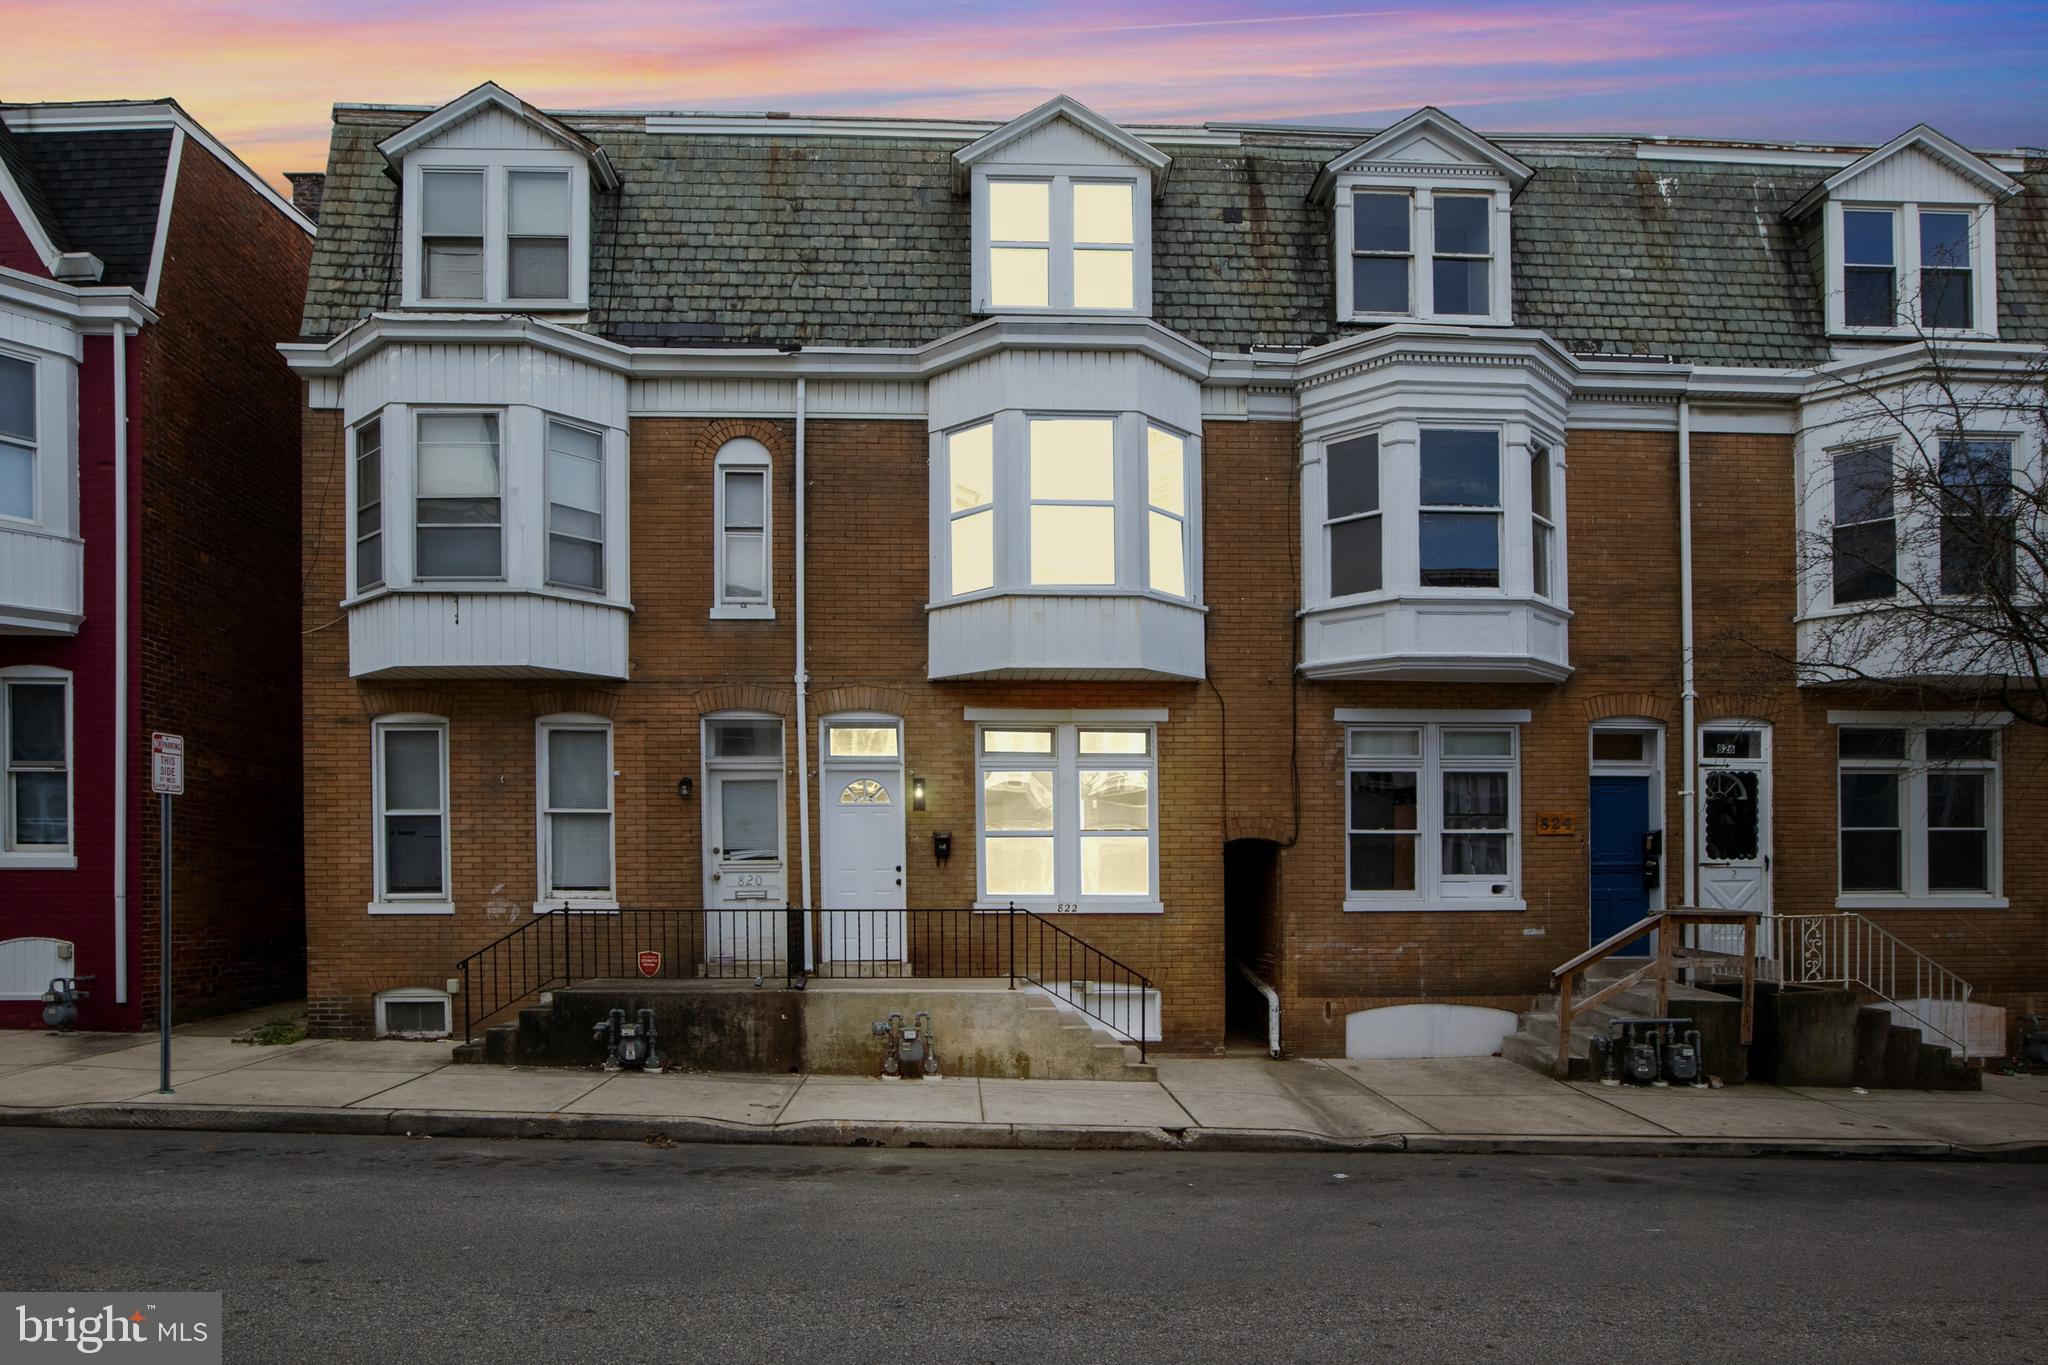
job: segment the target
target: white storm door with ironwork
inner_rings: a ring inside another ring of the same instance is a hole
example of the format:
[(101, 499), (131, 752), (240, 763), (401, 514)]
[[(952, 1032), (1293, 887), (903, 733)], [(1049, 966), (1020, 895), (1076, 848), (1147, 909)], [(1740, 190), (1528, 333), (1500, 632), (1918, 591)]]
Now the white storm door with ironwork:
[[(1709, 727), (1702, 731), (1699, 765), (1700, 821), (1699, 907), (1703, 909), (1769, 913), (1770, 825), (1769, 732), (1759, 727)], [(1740, 953), (1742, 934), (1738, 926), (1702, 926), (1699, 930), (1700, 946), (1715, 951)]]

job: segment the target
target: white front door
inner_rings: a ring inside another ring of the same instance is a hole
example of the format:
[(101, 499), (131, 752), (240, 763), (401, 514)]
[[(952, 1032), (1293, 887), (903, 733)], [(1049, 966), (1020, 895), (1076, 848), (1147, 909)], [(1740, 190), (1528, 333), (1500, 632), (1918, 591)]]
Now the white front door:
[(770, 718), (718, 718), (707, 719), (704, 819), (704, 960), (711, 975), (755, 975), (780, 970), (786, 954), (788, 883), (783, 822), (784, 796), (780, 723)]
[[(1759, 726), (1709, 726), (1702, 730), (1699, 764), (1700, 820), (1699, 909), (1769, 913), (1771, 825), (1770, 796), (1769, 731)], [(1703, 926), (1699, 931), (1699, 946), (1714, 951), (1740, 954), (1742, 943), (1740, 926)], [(1760, 924), (1757, 945), (1761, 953), (1769, 937)]]
[(823, 725), (820, 787), (822, 891), (822, 961), (907, 963), (905, 823), (908, 792), (903, 768), (900, 724), (891, 716), (834, 717)]

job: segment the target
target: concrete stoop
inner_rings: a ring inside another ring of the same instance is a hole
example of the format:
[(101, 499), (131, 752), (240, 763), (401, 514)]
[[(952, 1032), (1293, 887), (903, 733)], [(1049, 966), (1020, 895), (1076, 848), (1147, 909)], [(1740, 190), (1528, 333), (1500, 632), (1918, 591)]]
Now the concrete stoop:
[(726, 981), (590, 981), (563, 988), (455, 1050), (455, 1061), (537, 1066), (589, 1066), (603, 1059), (592, 1029), (616, 1007), (633, 1022), (642, 1008), (653, 1010), (661, 1049), (670, 1068), (680, 1070), (863, 1076), (879, 1074), (884, 1048), (872, 1025), (898, 1013), (907, 1025), (926, 1012), (943, 1075), (1007, 1079), (1156, 1081), (1156, 1068), (1106, 1028), (1034, 987), (1009, 988), (1007, 980), (813, 980), (803, 991)]

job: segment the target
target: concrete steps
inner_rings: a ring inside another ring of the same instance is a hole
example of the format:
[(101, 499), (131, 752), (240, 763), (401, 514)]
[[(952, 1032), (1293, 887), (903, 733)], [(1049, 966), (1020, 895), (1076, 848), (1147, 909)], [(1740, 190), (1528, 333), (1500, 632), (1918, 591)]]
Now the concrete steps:
[[(1668, 992), (1667, 1017), (1687, 1019), (1700, 1032), (1703, 1070), (1731, 1084), (1747, 1079), (1747, 1061), (1740, 1043), (1740, 1002), (1719, 993), (1673, 983)], [(1569, 1080), (1593, 1080), (1588, 1061), (1592, 1039), (1607, 1034), (1613, 1021), (1656, 1017), (1656, 985), (1641, 984), (1580, 1015), (1573, 1023), (1569, 1055)], [(1552, 1074), (1557, 1036), (1557, 999), (1554, 993), (1539, 997), (1533, 1009), (1521, 1015), (1517, 1033), (1503, 1040), (1502, 1056), (1547, 1075)], [(1640, 967), (1640, 960), (1613, 967), (1611, 962), (1597, 965), (1611, 970), (1589, 979), (1578, 993), (1581, 997), (1597, 992), (1609, 982)]]

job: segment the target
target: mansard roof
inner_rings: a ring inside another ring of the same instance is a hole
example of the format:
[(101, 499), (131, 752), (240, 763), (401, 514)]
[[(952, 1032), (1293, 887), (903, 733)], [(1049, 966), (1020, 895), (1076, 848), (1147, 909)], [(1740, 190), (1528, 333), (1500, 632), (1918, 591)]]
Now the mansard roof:
[[(576, 324), (625, 344), (687, 346), (769, 344), (915, 346), (972, 324), (970, 200), (956, 190), (957, 155), (998, 130), (988, 123), (599, 113), (553, 116), (608, 155), (622, 186), (594, 215), (589, 313)], [(1512, 203), (1515, 318), (1580, 353), (1666, 355), (1700, 364), (1799, 368), (1827, 359), (1815, 219), (1788, 220), (1784, 213), (1842, 161), (1622, 138), (1495, 137), (1530, 174)], [(1331, 209), (1310, 199), (1324, 167), (1374, 140), (1358, 130), (1141, 126), (1125, 130), (1172, 161), (1172, 176), (1152, 208), (1153, 317), (1193, 341), (1217, 350), (1318, 345), (1354, 328), (1335, 325)], [(303, 328), (309, 338), (333, 337), (370, 311), (398, 307), (401, 287), (398, 195), (378, 145), (421, 119), (419, 109), (338, 108)], [(2006, 340), (2048, 342), (2048, 193), (2016, 194), (1998, 205), (2001, 334)], [(2034, 162), (2017, 179), (2040, 181), (2048, 163)]]
[(147, 283), (172, 135), (170, 127), (68, 131), (10, 131), (0, 121), (0, 160), (57, 253), (88, 252), (102, 260), (104, 269), (97, 283), (140, 288)]

